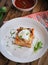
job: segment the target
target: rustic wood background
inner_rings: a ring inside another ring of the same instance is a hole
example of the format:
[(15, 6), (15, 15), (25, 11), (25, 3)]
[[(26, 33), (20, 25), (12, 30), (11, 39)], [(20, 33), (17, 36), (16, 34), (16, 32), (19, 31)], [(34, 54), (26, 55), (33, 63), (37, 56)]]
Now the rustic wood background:
[[(35, 8), (32, 10), (28, 12), (19, 11), (19, 10), (15, 8), (12, 4), (12, 0), (0, 0), (0, 7), (5, 6), (7, 7), (7, 13), (5, 13), (3, 18), (1, 22), (0, 20), (0, 26), (2, 26), (3, 22), (17, 17), (21, 17), (26, 15), (34, 13), (48, 10), (48, 0), (38, 0), (38, 2)], [(25, 63), (20, 64), (22, 63), (18, 63), (8, 60), (10, 59), (5, 58), (0, 52), (0, 65), (38, 65), (38, 61), (41, 59), (39, 59), (33, 62), (27, 63), (23, 64)], [(48, 53), (48, 52), (44, 54), (46, 55), (44, 56), (43, 56), (45, 60), (47, 57)], [(42, 59), (42, 64), (39, 65), (47, 65), (43, 63), (46, 61), (44, 60), (43, 60)]]

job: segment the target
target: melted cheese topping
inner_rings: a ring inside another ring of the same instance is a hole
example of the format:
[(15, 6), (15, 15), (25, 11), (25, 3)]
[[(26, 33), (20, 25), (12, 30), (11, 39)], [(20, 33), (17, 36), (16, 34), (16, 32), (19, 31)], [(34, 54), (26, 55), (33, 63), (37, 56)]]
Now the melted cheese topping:
[(30, 31), (26, 29), (21, 31), (18, 33), (18, 36), (22, 39), (29, 40), (30, 35)]

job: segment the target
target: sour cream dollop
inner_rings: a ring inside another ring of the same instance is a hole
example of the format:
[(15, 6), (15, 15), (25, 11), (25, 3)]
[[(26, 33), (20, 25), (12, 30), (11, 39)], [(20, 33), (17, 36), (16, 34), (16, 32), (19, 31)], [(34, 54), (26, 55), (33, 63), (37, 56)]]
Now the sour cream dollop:
[(18, 33), (18, 36), (22, 39), (29, 40), (30, 35), (30, 31), (26, 29), (21, 31)]

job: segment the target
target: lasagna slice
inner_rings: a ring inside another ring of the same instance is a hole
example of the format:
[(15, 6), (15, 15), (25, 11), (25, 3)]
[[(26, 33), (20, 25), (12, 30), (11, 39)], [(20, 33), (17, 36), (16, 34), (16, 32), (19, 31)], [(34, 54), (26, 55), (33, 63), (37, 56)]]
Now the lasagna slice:
[(15, 36), (14, 42), (15, 44), (26, 47), (30, 48), (32, 44), (34, 37), (34, 29), (32, 28), (33, 29), (29, 28), (25, 28), (21, 27), (17, 29), (16, 38)]

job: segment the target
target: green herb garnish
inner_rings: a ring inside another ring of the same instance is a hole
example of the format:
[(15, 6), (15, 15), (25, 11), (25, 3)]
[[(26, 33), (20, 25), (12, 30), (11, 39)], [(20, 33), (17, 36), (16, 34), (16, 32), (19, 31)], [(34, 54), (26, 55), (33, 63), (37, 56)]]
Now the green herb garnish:
[(5, 7), (1, 7), (0, 10), (1, 13), (3, 13), (7, 12), (7, 8)]
[(14, 33), (15, 35), (15, 32), (11, 32), (10, 30), (11, 37)]
[(38, 51), (37, 50), (42, 48), (42, 42), (40, 41), (36, 43), (34, 47), (34, 51)]
[(7, 12), (7, 8), (5, 7), (1, 7), (0, 10), (0, 20), (1, 22), (3, 18), (3, 14)]
[(27, 36), (29, 33), (26, 33)]
[(16, 49), (17, 48), (13, 49), (16, 50)]
[(6, 42), (9, 43), (9, 41)]
[(9, 47), (8, 43), (6, 46)]
[(18, 46), (18, 48), (21, 48), (23, 46)]
[(22, 35), (20, 35), (19, 38), (22, 39)]

